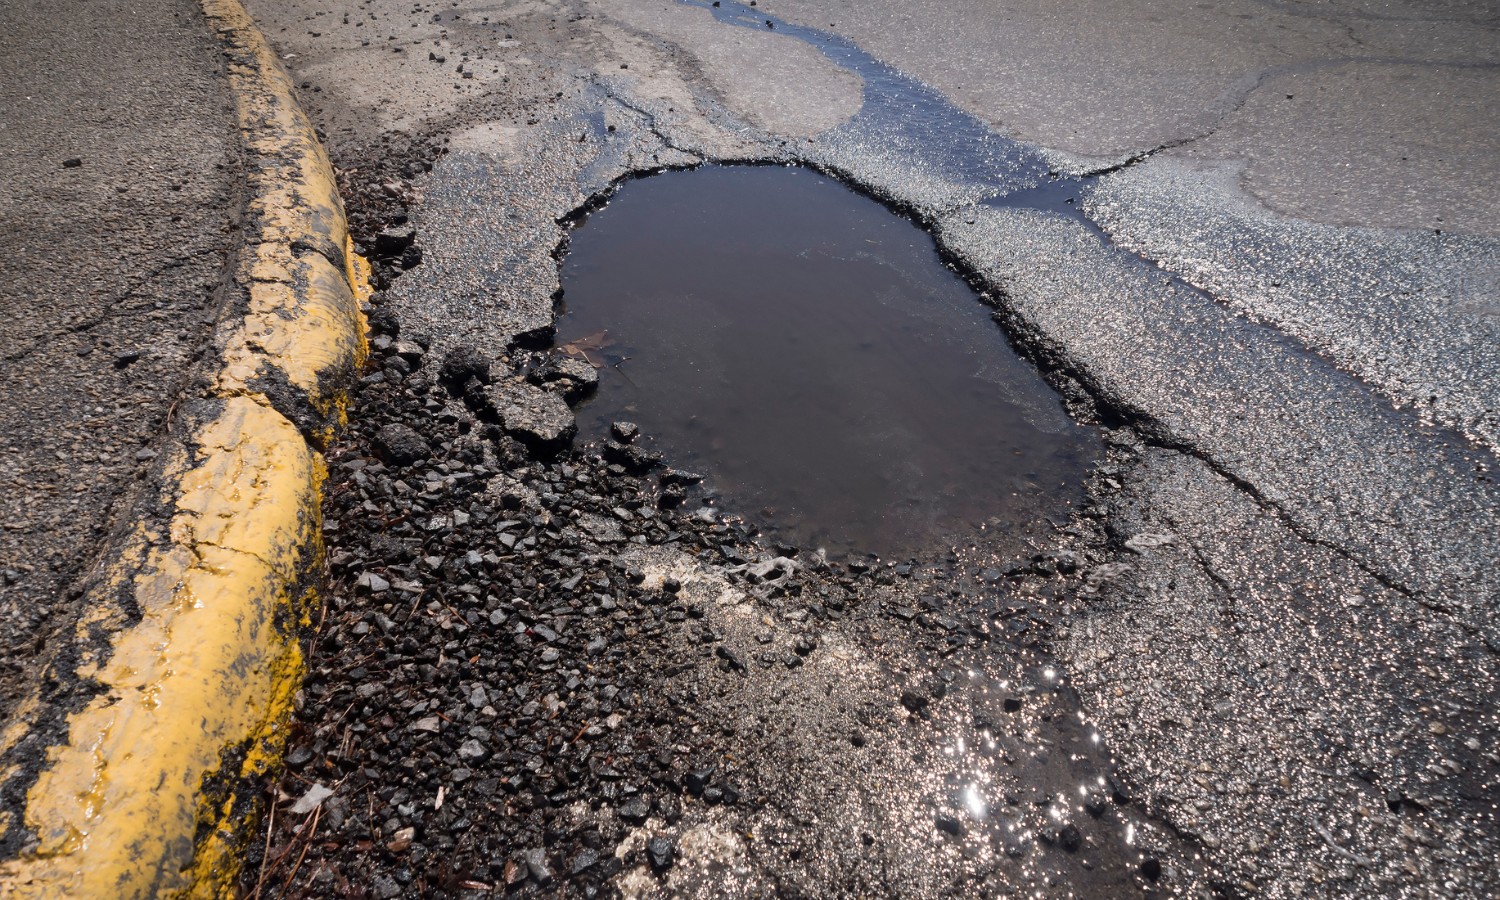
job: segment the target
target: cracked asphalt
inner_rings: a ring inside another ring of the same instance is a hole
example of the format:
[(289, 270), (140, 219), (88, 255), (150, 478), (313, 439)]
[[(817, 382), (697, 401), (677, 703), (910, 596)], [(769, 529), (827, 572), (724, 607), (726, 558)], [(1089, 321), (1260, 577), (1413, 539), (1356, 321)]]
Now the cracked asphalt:
[[(265, 842), (248, 849), (241, 889), (247, 896), (963, 896), (1486, 897), (1500, 892), (1498, 525), (1495, 317), (1500, 274), (1500, 18), (1485, 4), (1235, 2), (1189, 11), (1145, 0), (1105, 4), (527, 0), (433, 4), (372, 0), (337, 10), (309, 0), (256, 0), (249, 7), (289, 68), (338, 168), (357, 242), (376, 262), (372, 358), (347, 435), (330, 452), (327, 604), (306, 636), (308, 667), (285, 771), (267, 783)], [(1071, 519), (937, 546), (908, 560), (822, 560), (815, 548), (782, 546), (712, 503), (712, 484), (651, 455), (649, 437), (570, 443), (571, 412), (590, 378), (552, 344), (568, 234), (624, 180), (666, 170), (743, 163), (812, 166), (924, 226), (1010, 340), (1106, 448)], [(43, 496), (67, 450), (42, 441), (31, 401), (56, 395), (19, 356), (13, 445), (25, 498)], [(171, 276), (211, 283), (225, 204), (166, 211), (155, 191), (150, 209), (171, 216)], [(14, 317), (16, 351), (106, 358), (70, 343), (119, 322), (189, 350), (194, 330), (164, 336), (149, 312), (67, 332), (67, 322)], [(13, 634), (31, 634), (65, 578), (15, 566)], [(83, 546), (111, 496), (94, 490), (88, 510), (46, 506), (58, 548)], [(217, 119), (214, 68), (188, 66), (178, 128)], [(50, 185), (81, 170), (8, 153), (16, 185)], [(231, 165), (226, 143), (198, 140), (181, 165), (199, 176)], [(69, 201), (89, 208), (135, 195), (104, 179)], [(13, 225), (13, 245), (48, 259), (55, 241)], [(152, 307), (190, 322), (190, 284)], [(52, 303), (62, 318), (102, 314), (68, 296)], [(175, 129), (131, 129), (160, 154)], [(50, 196), (16, 193), (14, 221)], [(184, 60), (210, 59), (189, 29)]]
[(217, 47), (198, 6), (188, 0), (151, 0), (145, 3), (103, 3), (86, 8), (61, 1), (7, 6), (0, 13), (0, 228), (6, 249), (0, 261), (0, 433), (0, 718), (7, 718), (46, 656), (50, 636), (72, 626), (78, 615), (75, 589), (112, 530), (126, 527), (134, 489), (155, 454), (154, 445), (219, 313), (221, 277), (233, 242), (240, 186), (233, 109)]

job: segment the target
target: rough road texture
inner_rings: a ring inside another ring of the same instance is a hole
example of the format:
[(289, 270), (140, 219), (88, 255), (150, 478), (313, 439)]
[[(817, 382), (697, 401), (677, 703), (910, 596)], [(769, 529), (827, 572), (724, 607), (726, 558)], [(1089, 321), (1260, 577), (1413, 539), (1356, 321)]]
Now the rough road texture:
[[(1105, 896), (1162, 877), (1164, 857), (1178, 886), (1199, 881), (1174, 837), (1137, 810), (1040, 644), (1065, 612), (1061, 596), (1084, 586), (1091, 553), (1040, 554), (1001, 570), (952, 554), (925, 564), (831, 565), (794, 547), (759, 547), (749, 529), (701, 502), (694, 476), (663, 468), (621, 443), (540, 461), (486, 418), (488, 387), (434, 385), (426, 353), (395, 354), (393, 336), (382, 335), (351, 439), (336, 451), (326, 510), (334, 584), (327, 613), (307, 647), (313, 664), (284, 777), (275, 790), (286, 816), (266, 848), (253, 851), (243, 884), (247, 892), (317, 896), (449, 896), (508, 889), (590, 895), (604, 887), (636, 894), (661, 889), (699, 896), (943, 895), (953, 890), (1004, 893), (1021, 886)], [(391, 453), (392, 420), (425, 434), (428, 447)], [(497, 374), (536, 363), (525, 354), (495, 361)], [(981, 806), (997, 827), (969, 820)]]
[(145, 469), (190, 365), (202, 350), (218, 313), (219, 289), (237, 215), (238, 142), (219, 49), (194, 0), (85, 4), (59, 2), (7, 4), (0, 11), (0, 221), (0, 355), (0, 615), (0, 720), (22, 692), (18, 689), (55, 629), (68, 627), (76, 614), (70, 587), (86, 572), (120, 510), (127, 509), (134, 479)]
[[(1093, 0), (1064, 4), (962, 0), (955, 2), (878, 3), (844, 0), (805, 4), (767, 0), (758, 8), (851, 37), (867, 50), (939, 89), (955, 103), (1011, 135), (1088, 159), (1121, 159), (1164, 148), (1164, 156), (1203, 161), (1238, 160), (1246, 188), (1276, 209), (1319, 222), (1459, 230), (1496, 236), (1496, 188), (1476, 174), (1489, 171), (1500, 148), (1500, 132), (1477, 123), (1495, 114), (1500, 75), (1500, 16), (1486, 3), (1362, 2), (1305, 3), (1244, 0), (1195, 8), (1193, 14), (1158, 0)], [(934, 53), (931, 48), (959, 40), (966, 52)]]
[[(363, 896), (534, 894), (658, 896), (982, 895), (1483, 896), (1495, 893), (1497, 776), (1494, 392), (1483, 363), (1496, 251), (1492, 210), (1449, 166), (1428, 167), (1438, 187), (1403, 177), (1394, 157), (1351, 197), (1332, 175), (1362, 124), (1328, 118), (1337, 135), (1305, 154), (1291, 133), (1326, 103), (1352, 107), (1400, 73), (1448, 93), (1381, 146), (1394, 154), (1436, 127), (1475, 170), (1493, 176), (1493, 130), (1465, 139), (1493, 70), (1493, 16), (1349, 7), (1330, 20), (1295, 4), (1244, 4), (1213, 15), (1267, 17), (1272, 32), (1125, 15), (1121, 62), (1049, 51), (1079, 24), (1027, 6), (1008, 21), (879, 3), (787, 11), (856, 43), (805, 32), (767, 5), (542, 2), (433, 9), (376, 1), (348, 14), (268, 2), (256, 10), (293, 61), (356, 200), (364, 244), (382, 257), (375, 321), (386, 337), (328, 491), (334, 583), (327, 615), (307, 646), (313, 662), (287, 775), (270, 787), (278, 817), (248, 869), (246, 892)], [(1025, 548), (999, 539), (867, 571), (822, 566), (813, 550), (767, 546), (625, 446), (532, 457), (485, 417), (482, 385), (438, 382), (437, 362), (462, 343), (491, 363), (490, 380), (533, 376), (545, 366), (566, 223), (624, 176), (708, 161), (805, 162), (839, 175), (925, 223), (1082, 420), (1098, 425), (1111, 449), (1077, 518)], [(1031, 53), (1043, 85), (952, 74), (964, 62), (930, 31), (976, 53)], [(399, 422), (427, 439), (431, 457), (406, 470), (383, 463), (370, 437)], [(1365, 43), (1424, 62), (1322, 64)], [(379, 250), (376, 231), (414, 226), (418, 252)], [(1118, 170), (1080, 157), (1135, 157), (1182, 138), (1189, 142)], [(862, 53), (880, 56), (927, 77), (947, 98)], [(1463, 236), (1386, 228), (1457, 223)], [(1077, 80), (1096, 63), (1122, 85)], [(1170, 79), (1151, 75), (1166, 57), (1186, 59)], [(1053, 146), (1009, 143), (991, 125)], [(1262, 108), (1287, 92), (1311, 106)], [(1116, 114), (1122, 91), (1144, 103)]]

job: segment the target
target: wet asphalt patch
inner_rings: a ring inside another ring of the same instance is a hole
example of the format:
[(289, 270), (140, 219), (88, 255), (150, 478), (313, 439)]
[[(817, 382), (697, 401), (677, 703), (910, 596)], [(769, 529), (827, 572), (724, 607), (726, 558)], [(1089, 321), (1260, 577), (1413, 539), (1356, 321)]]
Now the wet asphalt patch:
[(703, 168), (630, 182), (572, 232), (561, 270), (563, 290), (556, 339), (565, 353), (598, 369), (599, 391), (579, 410), (585, 436), (604, 440), (615, 421), (635, 421), (668, 459), (705, 474), (726, 511), (750, 518), (775, 538), (841, 555), (868, 553), (897, 558), (1017, 532), (1026, 522), (1066, 519), (1097, 448), (1097, 437), (1071, 421), (1055, 393), (1012, 350), (968, 285), (942, 263), (929, 235), (870, 199), (808, 169), (764, 166)]
[[(932, 218), (941, 210), (1044, 183), (1055, 175), (1053, 162), (1032, 148), (996, 132), (985, 123), (957, 107), (931, 87), (885, 63), (841, 35), (792, 23), (765, 11), (733, 0), (710, 4), (701, 0), (678, 0), (685, 5), (706, 9), (721, 23), (735, 27), (774, 30), (809, 44), (837, 65), (858, 76), (864, 87), (859, 114), (798, 151), (810, 162), (846, 169), (852, 178), (889, 197), (924, 195), (924, 207), (913, 211), (921, 218)], [(888, 165), (894, 159), (903, 161), (898, 167)]]

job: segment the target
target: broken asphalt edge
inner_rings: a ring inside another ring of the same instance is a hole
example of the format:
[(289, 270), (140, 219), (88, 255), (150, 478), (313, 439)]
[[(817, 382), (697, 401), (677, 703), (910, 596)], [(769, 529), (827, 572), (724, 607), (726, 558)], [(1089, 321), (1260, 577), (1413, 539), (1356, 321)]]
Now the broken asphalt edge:
[[(128, 526), (84, 588), (79, 622), (58, 651), (38, 690), (0, 737), (0, 782), (30, 781), (19, 815), (0, 816), (0, 839), (15, 850), (0, 862), (0, 897), (99, 897), (228, 896), (259, 805), (257, 777), (278, 763), (285, 746), (285, 726), (304, 668), (297, 630), (306, 624), (322, 568), (320, 500), (325, 470), (321, 450), (344, 419), (349, 393), (367, 353), (360, 302), (368, 288), (362, 261), (354, 254), (331, 166), (282, 66), (238, 0), (201, 0), (208, 24), (222, 43), (244, 149), (248, 192), (245, 238), (228, 281), (230, 301), (211, 341), (214, 365), (182, 401), (158, 471)], [(72, 698), (44, 738), (36, 725), (53, 697)]]

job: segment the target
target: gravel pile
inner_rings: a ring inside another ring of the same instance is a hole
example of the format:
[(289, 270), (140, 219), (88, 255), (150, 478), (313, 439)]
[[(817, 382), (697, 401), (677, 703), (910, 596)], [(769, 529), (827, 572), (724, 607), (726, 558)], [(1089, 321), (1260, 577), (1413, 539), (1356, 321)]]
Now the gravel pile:
[[(451, 352), (440, 366), (428, 361), (423, 336), (402, 336), (393, 318), (374, 316), (375, 371), (366, 377), (349, 439), (331, 454), (324, 528), (330, 543), (331, 603), (312, 652), (314, 662), (282, 789), (304, 797), (338, 786), (316, 809), (317, 835), (298, 842), (309, 890), (393, 898), (419, 877), (424, 889), (603, 880), (631, 861), (613, 855), (628, 828), (656, 814), (673, 823), (684, 792), (729, 804), (741, 799), (730, 772), (718, 771), (699, 749), (692, 709), (642, 693), (644, 668), (654, 681), (669, 651), (659, 640), (669, 630), (699, 630), (702, 611), (679, 596), (681, 585), (670, 579), (653, 582), (619, 554), (627, 546), (674, 544), (728, 559), (740, 559), (745, 527), (719, 521), (710, 508), (682, 509), (697, 476), (660, 467), (648, 453), (622, 443), (561, 456), (573, 431), (561, 381), (513, 375), (509, 358), (478, 366), (471, 350)], [(376, 843), (391, 872), (356, 887), (323, 860), (366, 859)], [(645, 848), (652, 868), (670, 868), (674, 853), (670, 838), (659, 838)], [(561, 811), (580, 800), (607, 812), (577, 827)], [(783, 569), (752, 568), (748, 578), (779, 579)], [(795, 574), (774, 590), (796, 592)], [(725, 665), (744, 665), (721, 648)]]
[[(1110, 761), (1099, 751), (1063, 759), (1027, 747), (1088, 743), (1070, 694), (1042, 677), (1042, 636), (1054, 625), (1049, 606), (1063, 587), (1081, 584), (1078, 554), (1064, 550), (1005, 565), (829, 562), (792, 546), (762, 546), (751, 529), (705, 504), (699, 476), (665, 466), (632, 423), (618, 422), (603, 446), (573, 447), (568, 399), (583, 396), (547, 354), (522, 351), (492, 359), (463, 346), (434, 359), (426, 336), (403, 333), (394, 315), (371, 315), (373, 356), (345, 440), (330, 451), (324, 511), (330, 585), (323, 617), (308, 641), (309, 672), (290, 737), (286, 771), (268, 789), (276, 815), (267, 844), (251, 851), (242, 886), (247, 894), (327, 897), (483, 896), (495, 891), (593, 896), (644, 892), (678, 868), (686, 834), (708, 861), (703, 834), (789, 831), (775, 860), (756, 860), (763, 883), (743, 895), (811, 891), (834, 874), (809, 869), (809, 858), (840, 860), (815, 812), (842, 802), (841, 769), (891, 767), (891, 776), (955, 734), (987, 738), (1014, 780), (995, 792), (1029, 836), (993, 835), (1008, 859), (1034, 855), (1044, 883), (1062, 883), (1090, 833), (1113, 875), (1137, 865), (1112, 846), (1129, 798), (1117, 783), (1103, 790)], [(912, 778), (910, 798), (892, 797), (900, 815), (925, 822), (918, 844), (991, 840), (963, 809), (961, 772), (929, 760), (933, 779)], [(1014, 679), (999, 686), (993, 659), (983, 679), (961, 661), (999, 641)], [(1083, 776), (1102, 785), (1073, 815), (1063, 797)], [(875, 845), (878, 814), (859, 830), (833, 829)], [(880, 669), (848, 670), (851, 652), (879, 659)], [(816, 765), (788, 739), (820, 743)], [(846, 858), (852, 887), (870, 876)], [(1160, 874), (1155, 856), (1132, 878)], [(1037, 579), (1023, 603), (1012, 589)], [(904, 856), (909, 846), (869, 851)]]

